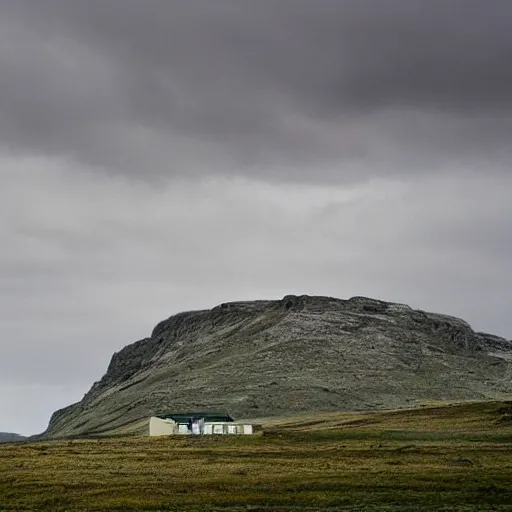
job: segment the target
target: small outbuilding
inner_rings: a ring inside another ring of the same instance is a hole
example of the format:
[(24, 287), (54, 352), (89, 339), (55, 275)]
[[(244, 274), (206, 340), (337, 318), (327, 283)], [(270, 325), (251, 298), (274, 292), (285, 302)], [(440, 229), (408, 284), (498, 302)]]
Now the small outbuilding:
[(213, 412), (192, 412), (188, 413), (168, 413), (150, 417), (149, 432), (149, 436), (180, 435), (212, 435), (253, 434), (254, 430), (253, 425), (235, 421), (231, 416), (225, 413)]

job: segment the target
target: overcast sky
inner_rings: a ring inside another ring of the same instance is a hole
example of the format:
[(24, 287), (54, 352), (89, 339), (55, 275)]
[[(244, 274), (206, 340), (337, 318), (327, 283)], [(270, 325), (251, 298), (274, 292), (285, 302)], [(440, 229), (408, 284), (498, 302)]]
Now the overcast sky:
[(512, 1), (501, 0), (0, 0), (0, 431), (42, 432), (52, 412), (79, 399), (105, 371), (113, 351), (149, 335), (155, 323), (181, 310), (209, 308), (226, 301), (313, 294), (343, 298), (364, 295), (463, 317), (476, 329), (512, 338), (511, 292), (512, 212)]

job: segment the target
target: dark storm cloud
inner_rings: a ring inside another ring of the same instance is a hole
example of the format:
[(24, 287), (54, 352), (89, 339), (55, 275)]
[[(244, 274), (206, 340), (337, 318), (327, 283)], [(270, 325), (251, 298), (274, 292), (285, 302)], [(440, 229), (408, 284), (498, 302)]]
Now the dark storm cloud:
[(508, 145), (512, 129), (512, 34), (509, 28), (512, 6), (509, 0), (480, 1), (360, 0), (182, 0), (2, 0), (0, 7), (0, 139), (10, 150), (63, 155), (85, 162), (134, 174), (232, 172), (241, 166), (247, 172), (314, 179), (341, 173), (348, 176), (473, 165), (489, 164), (485, 171), (505, 171), (512, 158)]

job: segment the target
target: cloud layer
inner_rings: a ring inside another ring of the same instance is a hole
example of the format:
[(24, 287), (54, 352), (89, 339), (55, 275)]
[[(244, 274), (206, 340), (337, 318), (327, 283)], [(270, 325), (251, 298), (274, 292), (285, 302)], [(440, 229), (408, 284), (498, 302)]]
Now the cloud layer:
[(85, 164), (142, 177), (169, 175), (240, 174), (278, 179), (351, 181), (393, 173), (408, 174), (442, 168), (454, 160), (469, 172), (489, 172), (488, 159), (493, 158), (493, 171), (506, 172), (511, 161), (510, 136), (512, 129), (512, 38), (509, 28), (512, 6), (508, 0), (496, 0), (489, 4), (478, 0), (431, 1), (411, 0), (358, 1), (354, 0), (261, 0), (191, 0), (186, 2), (171, 0), (4, 0), (0, 7), (0, 139), (13, 150), (71, 157)]

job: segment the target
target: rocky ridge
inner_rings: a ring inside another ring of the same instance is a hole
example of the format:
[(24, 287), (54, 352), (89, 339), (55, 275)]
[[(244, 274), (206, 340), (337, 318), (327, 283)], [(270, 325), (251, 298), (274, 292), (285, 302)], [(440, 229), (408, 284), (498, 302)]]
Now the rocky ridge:
[(0, 442), (16, 442), (25, 440), (27, 438), (18, 434), (14, 433), (0, 432)]
[(406, 407), (430, 400), (479, 400), (512, 397), (512, 342), (496, 336), (474, 332), (467, 322), (454, 317), (415, 310), (406, 305), (359, 297), (344, 300), (326, 297), (286, 296), (281, 300), (225, 303), (209, 310), (180, 313), (160, 322), (154, 329), (150, 337), (131, 344), (114, 354), (104, 377), (93, 385), (81, 401), (54, 413), (44, 437), (101, 435), (145, 430), (149, 416), (163, 411), (190, 409), (225, 409), (238, 418), (260, 417), (335, 410), (361, 410)]

